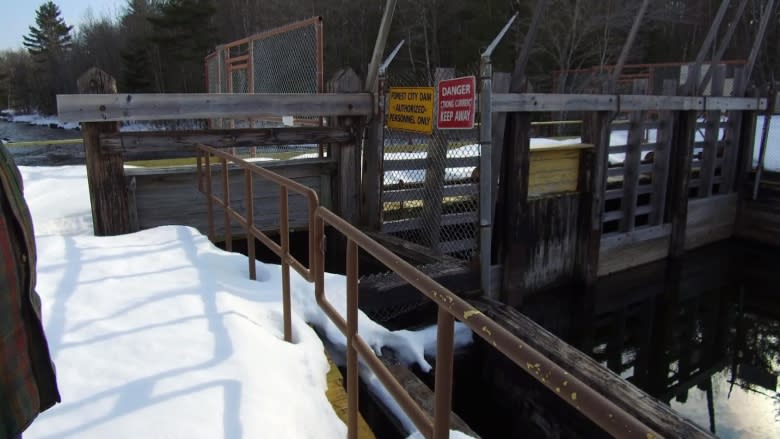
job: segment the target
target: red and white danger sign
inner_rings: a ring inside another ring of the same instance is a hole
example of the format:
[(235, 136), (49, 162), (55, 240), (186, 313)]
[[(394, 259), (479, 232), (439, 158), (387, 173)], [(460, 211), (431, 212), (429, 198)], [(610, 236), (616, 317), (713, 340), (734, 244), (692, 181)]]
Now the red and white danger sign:
[(470, 76), (440, 81), (438, 85), (438, 107), (437, 128), (442, 129), (470, 129), (474, 127), (475, 113), (476, 81), (474, 76)]

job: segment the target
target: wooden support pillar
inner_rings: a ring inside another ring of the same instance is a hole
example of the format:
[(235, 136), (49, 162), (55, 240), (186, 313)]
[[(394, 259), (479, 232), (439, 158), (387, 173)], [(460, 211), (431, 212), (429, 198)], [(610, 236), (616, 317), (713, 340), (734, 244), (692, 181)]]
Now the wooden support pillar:
[[(127, 190), (127, 185), (124, 175), (123, 160), (121, 152), (104, 152), (101, 148), (99, 135), (117, 133), (119, 129), (117, 122), (90, 122), (81, 124), (82, 135), (85, 147), (87, 174), (92, 212), (94, 235), (99, 236), (110, 236), (128, 233), (132, 231)], [(117, 90), (115, 79), (105, 72), (96, 68), (91, 68), (80, 77), (77, 82), (78, 91), (82, 94), (116, 94)]]
[[(630, 113), (629, 119), (630, 121), (627, 143), (627, 149), (624, 160), (623, 193), (622, 207), (623, 215), (620, 228), (621, 232), (632, 232), (635, 227), (635, 221), (637, 206), (638, 190), (640, 174), (640, 168), (642, 156), (642, 145), (644, 142), (644, 125), (645, 111), (635, 111)], [(646, 94), (648, 84), (646, 80), (635, 80), (633, 84), (633, 95), (642, 95)]]
[(682, 111), (677, 114), (675, 126), (675, 132), (670, 157), (671, 172), (668, 198), (669, 202), (668, 214), (672, 225), (669, 253), (669, 257), (675, 259), (680, 257), (684, 252), (686, 233), (690, 177), (693, 148), (697, 121), (697, 111)]
[[(360, 152), (359, 148), (360, 136), (356, 133), (360, 123), (359, 118), (351, 117), (335, 117), (330, 120), (329, 126), (339, 127), (353, 130), (354, 142), (329, 147), (329, 151), (336, 160), (337, 164), (336, 174), (332, 181), (335, 213), (353, 225), (357, 225), (359, 220), (359, 193), (361, 179)], [(328, 92), (333, 93), (357, 93), (361, 91), (362, 82), (356, 73), (351, 68), (339, 70), (328, 84)]]
[[(718, 109), (706, 112), (706, 126), (704, 143), (704, 147), (700, 169), (699, 178), (700, 184), (698, 193), (698, 197), (703, 198), (713, 195), (713, 181), (715, 177), (715, 173), (718, 150), (720, 146), (720, 140), (721, 113)], [(710, 68), (713, 72), (711, 96), (722, 96), (725, 77), (725, 66), (721, 65), (715, 65)], [(723, 169), (723, 165), (721, 165), (721, 170)]]
[(575, 277), (580, 284), (588, 286), (594, 285), (598, 277), (599, 255), (602, 230), (604, 203), (604, 197), (606, 188), (610, 133), (610, 112), (592, 112), (585, 115), (584, 120), (582, 139), (583, 143), (593, 144), (594, 148), (588, 157), (582, 160), (581, 173), (582, 184), (581, 191), (581, 201), (579, 215), (578, 238), (576, 246)]
[(531, 125), (531, 113), (513, 113), (508, 116), (504, 148), (503, 195), (503, 217), (497, 228), (496, 235), (498, 242), (494, 242), (499, 248), (499, 254), (504, 253), (503, 288), (504, 292), (518, 292), (524, 285), (524, 278), (530, 258), (529, 250), (530, 244), (523, 233), (527, 229), (528, 219), (528, 197)]
[(367, 128), (367, 132), (363, 150), (363, 174), (361, 190), (361, 226), (372, 231), (377, 231), (381, 230), (383, 209), (381, 194), (383, 178), (384, 146), (385, 96), (384, 92), (385, 80), (381, 75), (378, 79), (377, 102), (376, 111)]

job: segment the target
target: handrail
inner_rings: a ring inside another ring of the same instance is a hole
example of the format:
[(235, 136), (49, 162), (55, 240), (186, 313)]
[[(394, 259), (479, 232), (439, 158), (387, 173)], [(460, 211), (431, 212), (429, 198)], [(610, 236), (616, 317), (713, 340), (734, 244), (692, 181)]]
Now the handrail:
[[(240, 222), (247, 232), (247, 242), (252, 244), (249, 259), (251, 277), (254, 265), (254, 238), (258, 238), (282, 259), (285, 324), (285, 340), (289, 341), (289, 266), (296, 261), (289, 252), (286, 200), (289, 189), (306, 196), (309, 202), (309, 270), (302, 266), (296, 268), (302, 276), (315, 285), (315, 297), (322, 310), (347, 338), (348, 435), (355, 439), (357, 432), (359, 357), (379, 379), (424, 436), (438, 439), (448, 437), (451, 408), (455, 320), (461, 321), (475, 333), (604, 430), (617, 437), (655, 438), (660, 435), (514, 335), (461, 298), (326, 208), (319, 206), (315, 191), (293, 181), (211, 147), (197, 144), (199, 190), (208, 198), (209, 236), (213, 241), (213, 201), (225, 209), (226, 239), (229, 238), (230, 218)], [(358, 249), (363, 249), (438, 305), (434, 420), (430, 419), (393, 376), (358, 332)], [(347, 310), (346, 320), (326, 298), (324, 288), (324, 230), (326, 224), (346, 238)], [(252, 225), (252, 175), (258, 175), (279, 185), (281, 189), (280, 206), (281, 247)], [(227, 161), (231, 162), (245, 171), (247, 218), (243, 217), (230, 206)], [(222, 165), (223, 199), (214, 196), (211, 190), (211, 155), (219, 157)], [(205, 186), (201, 157), (205, 158)]]

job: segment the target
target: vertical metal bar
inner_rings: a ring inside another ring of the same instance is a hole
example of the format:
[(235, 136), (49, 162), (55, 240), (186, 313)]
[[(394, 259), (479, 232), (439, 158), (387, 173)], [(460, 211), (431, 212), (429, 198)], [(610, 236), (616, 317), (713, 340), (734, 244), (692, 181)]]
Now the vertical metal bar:
[(609, 89), (610, 93), (613, 93), (616, 87), (617, 82), (622, 72), (624, 66), (637, 34), (642, 21), (646, 12), (650, 0), (644, 0), (636, 16), (629, 34), (623, 47), (610, 79)]
[(699, 94), (697, 89), (700, 79), (698, 75), (702, 64), (706, 56), (710, 51), (715, 37), (724, 17), (730, 3), (730, 0), (723, 0), (719, 9), (714, 19), (694, 62), (692, 71), (696, 72), (696, 75), (689, 75), (683, 90), (683, 95)]
[(222, 166), (223, 197), (223, 201), (225, 205), (224, 214), (224, 225), (225, 251), (232, 252), (232, 235), (230, 215), (229, 213), (231, 204), (230, 198), (229, 179), (228, 163), (225, 158), (221, 158)]
[(326, 244), (324, 230), (324, 221), (318, 213), (318, 211), (322, 207), (317, 207), (315, 211), (315, 219), (313, 227), (314, 231), (310, 236), (317, 247), (315, 250), (315, 259), (311, 266), (312, 266), (314, 270), (315, 296), (317, 303), (321, 303), (324, 295), (324, 266), (325, 248)]
[(491, 182), (493, 181), (492, 174), (492, 66), (490, 56), (483, 56), (480, 71), (481, 76), (480, 105), (480, 154), (479, 187), (480, 194), (479, 203), (479, 213), (480, 283), (483, 294), (493, 297), (490, 290), (491, 282), (490, 276), (492, 248), (492, 191)]
[(358, 401), (359, 371), (358, 356), (355, 341), (358, 329), (358, 248), (356, 243), (348, 238), (347, 245), (346, 265), (347, 275), (347, 374), (348, 412), (348, 438), (357, 439), (358, 427)]
[(212, 182), (212, 170), (210, 162), (211, 153), (206, 151), (205, 155), (206, 181), (207, 210), (208, 224), (208, 233), (209, 239), (212, 243), (215, 242), (215, 237), (214, 212), (213, 205)]
[[(744, 75), (743, 87), (747, 87), (760, 50), (764, 42), (768, 24), (770, 19), (774, 16), (775, 4), (775, 0), (769, 0), (762, 13), (760, 26), (745, 68)], [(744, 94), (744, 90), (740, 90), (743, 92), (736, 96), (741, 96)]]
[(198, 191), (202, 193), (204, 192), (203, 183), (203, 176), (202, 159), (203, 151), (196, 147), (196, 164), (198, 180)]
[(284, 339), (288, 342), (292, 341), (291, 334), (291, 309), (290, 286), (290, 274), (289, 259), (290, 261), (288, 210), (288, 190), (286, 186), (280, 186), (280, 237), (282, 250), (281, 261), (283, 296)]
[(380, 65), (389, 33), (397, 1), (398, 0), (387, 0), (382, 19), (380, 25), (372, 56), (368, 69), (367, 77), (365, 85), (365, 90), (369, 92), (374, 92), (377, 78), (379, 65)]
[(712, 76), (712, 67), (719, 64), (728, 47), (743, 14), (748, 0), (741, 0), (737, 10), (732, 18), (732, 20), (725, 34), (722, 38), (718, 46), (716, 53), (713, 57), (710, 64), (711, 66), (705, 74), (699, 86), (699, 90), (703, 93), (706, 88), (707, 87)]
[(437, 349), (435, 379), (435, 393), (434, 426), (433, 435), (434, 439), (445, 439), (449, 437), (449, 429), (451, 410), (454, 343), (454, 318), (447, 310), (439, 305), (437, 323)]
[(249, 261), (249, 275), (251, 280), (256, 280), (256, 264), (255, 241), (255, 237), (251, 230), (254, 223), (254, 209), (253, 180), (252, 173), (249, 169), (245, 169), (245, 189), (246, 225), (245, 229), (247, 244), (247, 254)]

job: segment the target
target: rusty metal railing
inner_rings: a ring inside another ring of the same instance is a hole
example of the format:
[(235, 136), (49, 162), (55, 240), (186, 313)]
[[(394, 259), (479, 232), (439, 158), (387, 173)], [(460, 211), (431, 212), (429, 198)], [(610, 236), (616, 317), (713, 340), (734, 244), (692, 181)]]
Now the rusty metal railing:
[[(293, 267), (307, 280), (314, 283), (316, 300), (323, 311), (346, 337), (347, 361), (348, 424), (349, 438), (357, 438), (359, 359), (375, 374), (398, 404), (425, 437), (439, 439), (448, 437), (451, 408), (455, 320), (461, 321), (475, 333), (604, 430), (616, 437), (656, 438), (660, 435), (515, 336), (461, 298), (390, 251), (326, 208), (319, 206), (316, 192), (291, 180), (206, 145), (197, 145), (198, 181), (199, 189), (208, 198), (209, 238), (215, 240), (213, 203), (224, 208), (226, 249), (230, 250), (231, 218), (242, 225), (246, 233), (249, 256), (250, 277), (254, 278), (254, 238), (259, 239), (282, 260), (285, 340), (290, 341), (290, 298), (289, 267)], [(438, 306), (437, 351), (435, 370), (435, 402), (433, 419), (417, 404), (380, 360), (358, 331), (358, 249), (364, 250), (434, 302)], [(345, 319), (327, 299), (324, 289), (324, 233), (326, 224), (346, 238), (347, 311)], [(252, 176), (259, 176), (280, 186), (280, 246), (253, 225)], [(289, 190), (302, 195), (308, 200), (309, 234), (309, 267), (304, 266), (290, 254), (287, 203)], [(230, 206), (229, 179), (229, 163), (244, 173), (246, 218)], [(223, 199), (212, 194), (212, 156), (218, 157), (222, 170)]]

